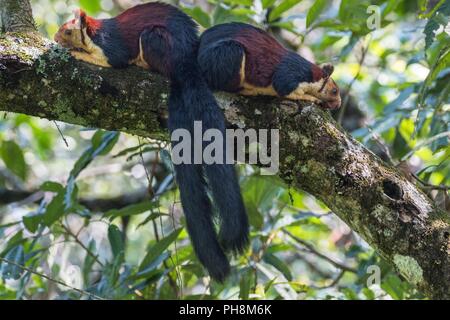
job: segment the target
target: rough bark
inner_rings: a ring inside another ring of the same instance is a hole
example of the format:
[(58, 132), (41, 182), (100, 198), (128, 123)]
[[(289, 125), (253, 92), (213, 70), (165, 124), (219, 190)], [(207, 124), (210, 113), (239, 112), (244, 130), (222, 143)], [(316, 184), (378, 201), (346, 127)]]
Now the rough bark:
[[(82, 198), (77, 201), (92, 212), (105, 212), (112, 209), (120, 209), (130, 205), (138, 203), (150, 198), (149, 192), (145, 188), (132, 193), (128, 193), (120, 195), (116, 197), (104, 198)], [(7, 205), (24, 201), (28, 203), (32, 202), (39, 204), (44, 196), (44, 192), (38, 190), (34, 191), (20, 190), (11, 190), (0, 188), (0, 206)], [(28, 198), (32, 196), (32, 200)]]
[[(292, 186), (306, 191), (322, 201), (381, 254), (396, 267), (399, 273), (429, 296), (442, 299), (450, 298), (450, 219), (445, 213), (437, 209), (426, 195), (394, 168), (387, 165), (336, 125), (328, 113), (313, 106), (305, 106), (298, 114), (296, 109), (267, 97), (249, 98), (217, 93), (217, 98), (224, 111), (230, 125), (245, 128), (280, 128), (280, 177)], [(49, 43), (35, 34), (10, 34), (0, 37), (0, 110), (21, 113), (80, 125), (121, 131), (157, 139), (167, 139), (167, 132), (165, 128), (166, 106), (168, 92), (167, 81), (159, 76), (133, 67), (123, 70), (103, 69), (75, 61), (60, 49), (48, 49)]]
[(28, 0), (0, 0), (0, 31), (6, 32), (9, 31), (23, 32), (26, 31), (34, 31), (36, 30), (32, 14), (31, 6)]

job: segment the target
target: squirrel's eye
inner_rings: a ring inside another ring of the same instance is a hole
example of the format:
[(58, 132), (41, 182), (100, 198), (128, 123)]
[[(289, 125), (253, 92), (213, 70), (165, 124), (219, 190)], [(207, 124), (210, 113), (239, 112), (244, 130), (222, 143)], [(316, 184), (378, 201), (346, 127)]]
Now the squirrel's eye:
[(333, 95), (337, 95), (337, 90), (338, 89), (334, 88), (333, 87), (332, 92)]
[(72, 35), (72, 30), (68, 29), (66, 30), (65, 31), (65, 35), (70, 36)]

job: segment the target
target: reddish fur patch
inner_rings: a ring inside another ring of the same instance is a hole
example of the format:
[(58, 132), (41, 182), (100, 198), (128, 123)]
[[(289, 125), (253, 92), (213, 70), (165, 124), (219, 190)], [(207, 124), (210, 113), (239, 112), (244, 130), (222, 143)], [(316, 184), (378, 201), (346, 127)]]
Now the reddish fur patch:
[(324, 74), (322, 69), (318, 66), (313, 64), (311, 70), (312, 68), (312, 76), (313, 82), (314, 82), (318, 81), (324, 77)]
[(91, 37), (96, 34), (96, 33), (100, 28), (102, 24), (102, 22), (101, 21), (88, 16), (86, 16), (87, 34)]
[(167, 23), (167, 19), (170, 18), (171, 13), (175, 11), (175, 8), (161, 3), (146, 3), (148, 4), (139, 5), (131, 8), (114, 18), (116, 20), (120, 33), (130, 51), (132, 57), (138, 56), (139, 52), (139, 40), (142, 32), (147, 29), (151, 29), (155, 27), (165, 27)]
[(258, 87), (266, 87), (272, 84), (272, 78), (277, 66), (281, 61), (283, 57), (288, 51), (275, 39), (261, 30), (250, 28), (242, 30), (234, 39), (244, 47), (246, 56), (245, 73), (246, 82)]

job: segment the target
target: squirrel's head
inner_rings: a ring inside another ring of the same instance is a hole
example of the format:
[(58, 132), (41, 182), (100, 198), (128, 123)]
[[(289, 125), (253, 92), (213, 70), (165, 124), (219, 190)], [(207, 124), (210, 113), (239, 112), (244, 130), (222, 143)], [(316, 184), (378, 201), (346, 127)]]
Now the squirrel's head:
[(62, 46), (71, 49), (88, 51), (90, 39), (93, 36), (100, 25), (100, 22), (86, 15), (86, 14), (83, 10), (79, 9), (74, 12), (75, 18), (63, 24), (55, 35), (54, 40)]
[(313, 73), (314, 83), (317, 84), (314, 88), (314, 92), (310, 93), (312, 94), (323, 102), (323, 107), (330, 109), (337, 109), (340, 107), (341, 103), (340, 91), (339, 88), (335, 82), (331, 77), (334, 70), (333, 65), (329, 63), (326, 63), (319, 66), (321, 67), (315, 66)]

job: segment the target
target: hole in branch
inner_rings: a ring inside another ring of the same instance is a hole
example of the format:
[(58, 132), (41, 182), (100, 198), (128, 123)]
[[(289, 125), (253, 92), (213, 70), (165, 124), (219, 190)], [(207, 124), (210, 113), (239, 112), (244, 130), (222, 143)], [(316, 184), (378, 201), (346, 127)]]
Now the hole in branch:
[(393, 199), (398, 200), (402, 199), (403, 193), (403, 192), (399, 186), (397, 184), (390, 180), (384, 180), (383, 183), (383, 192), (388, 196)]

